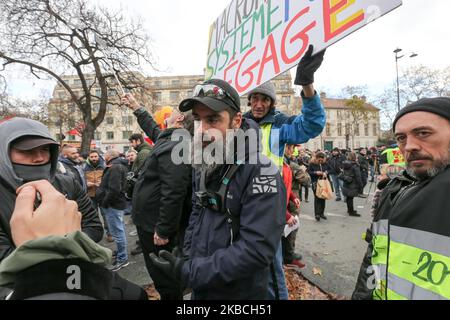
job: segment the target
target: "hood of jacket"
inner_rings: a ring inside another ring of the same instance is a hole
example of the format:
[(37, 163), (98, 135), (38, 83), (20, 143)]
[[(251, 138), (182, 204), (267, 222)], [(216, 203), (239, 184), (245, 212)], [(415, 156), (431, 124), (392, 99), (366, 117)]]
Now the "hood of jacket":
[(278, 114), (281, 114), (281, 112), (277, 111), (273, 106), (266, 115), (261, 119), (255, 119), (251, 111), (246, 112), (243, 116), (244, 118), (253, 120), (254, 121), (258, 124), (260, 125), (270, 123), (275, 123), (275, 119)]
[[(19, 178), (14, 171), (10, 158), (10, 147), (12, 142), (17, 139), (24, 136), (37, 136), (50, 139), (56, 142), (51, 136), (47, 127), (43, 124), (37, 121), (23, 118), (14, 118), (0, 124), (0, 135), (1, 139), (0, 144), (0, 177), (9, 187), (15, 190), (23, 184), (23, 179)], [(53, 144), (50, 149), (50, 156), (51, 167), (50, 178), (53, 179), (56, 172), (59, 147)]]
[(344, 170), (348, 170), (352, 168), (354, 166), (358, 164), (354, 161), (345, 160), (342, 164), (343, 164), (343, 168)]
[(146, 149), (148, 150), (152, 150), (152, 146), (149, 143), (145, 142), (136, 147), (136, 150), (139, 154), (139, 152)]
[(106, 165), (104, 159), (101, 157), (99, 157), (99, 161), (96, 167), (94, 167), (91, 163), (89, 159), (87, 159), (84, 166), (84, 170), (92, 171), (97, 170), (104, 170)]

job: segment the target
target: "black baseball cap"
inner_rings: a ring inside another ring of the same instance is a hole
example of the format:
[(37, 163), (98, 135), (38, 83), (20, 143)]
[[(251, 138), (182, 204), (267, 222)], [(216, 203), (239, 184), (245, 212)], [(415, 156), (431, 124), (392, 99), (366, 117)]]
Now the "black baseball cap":
[(191, 110), (196, 103), (201, 103), (216, 112), (220, 112), (230, 108), (240, 113), (240, 98), (237, 92), (227, 81), (217, 79), (206, 80), (202, 85), (198, 85), (194, 88), (193, 97), (183, 100), (178, 107), (181, 112), (185, 112)]
[(15, 140), (11, 143), (11, 147), (23, 151), (27, 151), (45, 145), (55, 145), (59, 146), (59, 145), (56, 141), (52, 139), (39, 136), (24, 136)]

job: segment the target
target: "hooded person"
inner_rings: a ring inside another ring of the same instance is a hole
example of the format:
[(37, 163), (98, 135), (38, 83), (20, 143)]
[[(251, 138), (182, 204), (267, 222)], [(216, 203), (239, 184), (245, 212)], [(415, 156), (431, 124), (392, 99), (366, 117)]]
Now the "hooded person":
[(6, 258), (15, 248), (12, 239), (10, 224), (10, 220), (16, 200), (16, 189), (28, 182), (39, 180), (49, 180), (55, 188), (69, 199), (77, 202), (78, 208), (82, 215), (82, 231), (88, 235), (91, 239), (97, 242), (101, 240), (103, 233), (103, 229), (99, 217), (90, 200), (79, 184), (74, 182), (73, 178), (56, 173), (58, 158), (59, 145), (51, 136), (46, 126), (37, 121), (21, 118), (15, 118), (0, 124), (0, 135), (1, 139), (0, 146), (0, 196), (1, 200), (0, 213), (0, 261)]

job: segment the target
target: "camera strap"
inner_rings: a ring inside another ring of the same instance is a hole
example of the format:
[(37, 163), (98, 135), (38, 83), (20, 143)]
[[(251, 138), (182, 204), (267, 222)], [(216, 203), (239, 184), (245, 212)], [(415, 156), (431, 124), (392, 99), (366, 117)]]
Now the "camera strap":
[(237, 237), (240, 225), (240, 217), (237, 215), (233, 215), (231, 211), (227, 206), (226, 203), (229, 186), (231, 180), (239, 168), (243, 163), (242, 161), (237, 161), (235, 164), (229, 165), (223, 177), (222, 177), (220, 186), (217, 191), (213, 191), (207, 190), (206, 185), (206, 171), (204, 170), (201, 171), (200, 182), (200, 190), (199, 194), (205, 195), (208, 199), (201, 199), (204, 201), (200, 201), (203, 207), (207, 207), (222, 213), (226, 215), (227, 222), (230, 226), (231, 241), (231, 245), (236, 237)]

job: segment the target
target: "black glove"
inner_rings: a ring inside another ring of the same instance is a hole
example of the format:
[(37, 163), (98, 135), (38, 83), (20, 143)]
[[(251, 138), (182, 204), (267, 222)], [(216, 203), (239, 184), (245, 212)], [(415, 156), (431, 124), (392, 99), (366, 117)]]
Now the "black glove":
[(314, 74), (322, 64), (324, 56), (326, 49), (312, 56), (313, 48), (311, 44), (306, 53), (301, 60), (297, 68), (296, 77), (294, 83), (298, 85), (306, 86), (314, 83)]
[(151, 260), (154, 267), (161, 271), (165, 276), (173, 279), (180, 282), (181, 276), (181, 270), (183, 265), (187, 259), (178, 257), (173, 253), (171, 253), (165, 250), (159, 251), (159, 258), (153, 252), (149, 256)]

